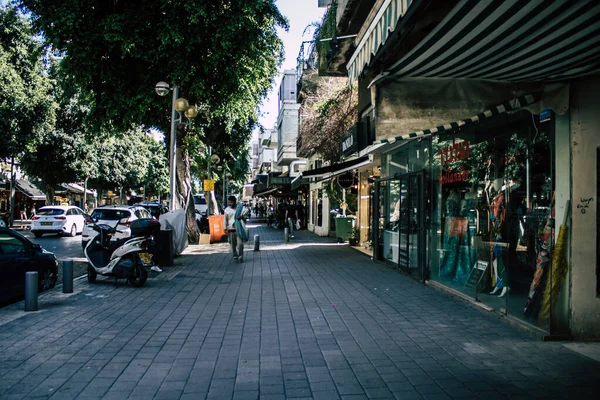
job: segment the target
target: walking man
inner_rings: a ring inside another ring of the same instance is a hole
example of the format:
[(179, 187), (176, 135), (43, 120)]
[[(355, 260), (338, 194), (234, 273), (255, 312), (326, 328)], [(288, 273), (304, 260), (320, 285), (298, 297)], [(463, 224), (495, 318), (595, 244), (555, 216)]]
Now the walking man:
[(230, 244), (234, 262), (243, 262), (243, 256), (244, 242), (249, 240), (246, 231), (245, 222), (248, 216), (249, 210), (241, 203), (237, 204), (235, 196), (228, 196), (228, 206), (224, 212), (224, 221), (227, 232), (228, 240)]
[(294, 230), (297, 218), (297, 208), (295, 204), (295, 199), (292, 198), (289, 203), (287, 207), (286, 214), (286, 219), (288, 222), (290, 230), (289, 233), (289, 238), (294, 238)]

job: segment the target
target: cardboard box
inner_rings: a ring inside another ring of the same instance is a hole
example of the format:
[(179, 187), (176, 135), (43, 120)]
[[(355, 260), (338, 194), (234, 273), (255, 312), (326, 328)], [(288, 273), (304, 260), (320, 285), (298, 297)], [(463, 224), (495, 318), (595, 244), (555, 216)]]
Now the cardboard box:
[(210, 244), (210, 234), (200, 234), (199, 244)]

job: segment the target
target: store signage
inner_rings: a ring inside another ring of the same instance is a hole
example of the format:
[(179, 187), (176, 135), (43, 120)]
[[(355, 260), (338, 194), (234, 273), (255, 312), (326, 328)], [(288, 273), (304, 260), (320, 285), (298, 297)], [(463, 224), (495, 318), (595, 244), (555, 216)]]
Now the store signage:
[(203, 190), (206, 191), (214, 191), (214, 180), (205, 179), (203, 182)]
[(346, 156), (354, 153), (358, 151), (358, 146), (356, 126), (353, 126), (342, 136), (340, 146), (340, 150), (342, 155)]
[(347, 172), (347, 173), (340, 175), (337, 179), (338, 184), (341, 188), (345, 189), (349, 189), (353, 186), (354, 182), (354, 173), (350, 172)]
[(440, 156), (440, 163), (442, 167), (438, 180), (438, 184), (442, 184), (461, 182), (467, 181), (470, 173), (470, 170), (465, 169), (462, 165), (458, 171), (451, 171), (447, 168), (449, 164), (458, 161), (464, 161), (470, 158), (470, 152), (469, 143), (467, 140), (457, 143), (453, 140), (450, 146), (440, 149), (436, 154)]

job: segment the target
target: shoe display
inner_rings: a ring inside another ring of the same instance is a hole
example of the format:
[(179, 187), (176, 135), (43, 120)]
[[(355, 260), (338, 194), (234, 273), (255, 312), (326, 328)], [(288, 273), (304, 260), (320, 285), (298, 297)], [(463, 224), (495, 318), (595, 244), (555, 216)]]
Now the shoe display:
[(158, 272), (162, 272), (162, 270), (159, 266), (155, 265), (151, 267), (151, 271)]

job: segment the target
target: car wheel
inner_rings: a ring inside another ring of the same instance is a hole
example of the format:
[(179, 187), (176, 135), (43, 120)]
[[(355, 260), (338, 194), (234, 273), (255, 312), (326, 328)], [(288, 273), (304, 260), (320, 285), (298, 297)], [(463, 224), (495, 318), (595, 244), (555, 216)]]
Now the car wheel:
[(33, 233), (36, 238), (40, 238), (42, 237), (42, 233), (40, 232), (33, 232)]
[(92, 266), (88, 264), (88, 283), (96, 283), (97, 273), (95, 270)]
[(133, 269), (132, 274), (128, 279), (131, 284), (135, 287), (142, 287), (145, 283), (147, 279), (148, 275), (146, 270), (139, 259), (135, 259), (135, 265)]
[(51, 289), (55, 286), (57, 278), (56, 274), (55, 273), (48, 269), (45, 270), (40, 272), (38, 286), (38, 292), (42, 292)]

